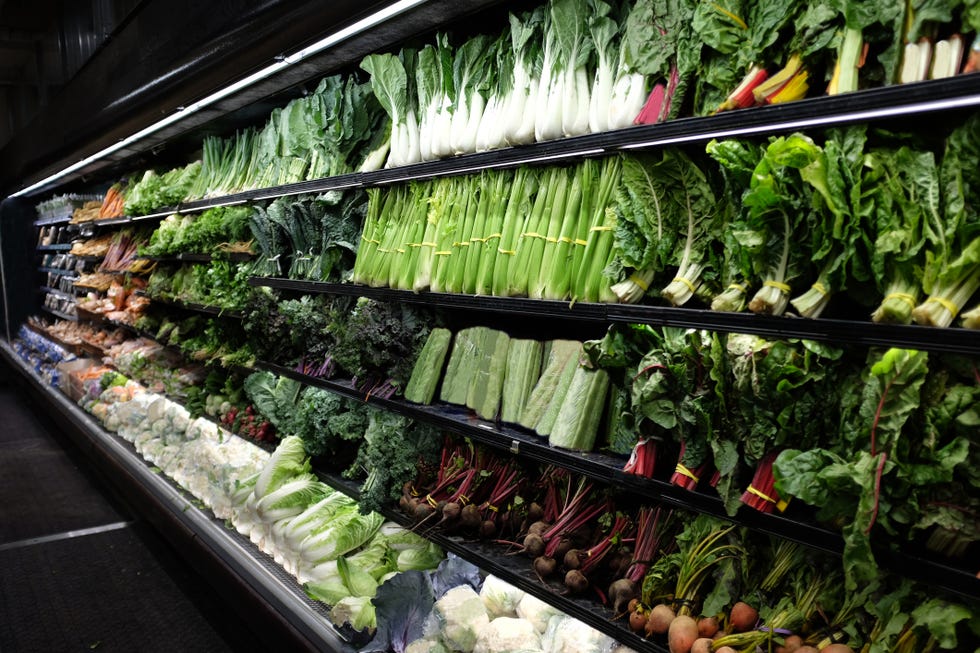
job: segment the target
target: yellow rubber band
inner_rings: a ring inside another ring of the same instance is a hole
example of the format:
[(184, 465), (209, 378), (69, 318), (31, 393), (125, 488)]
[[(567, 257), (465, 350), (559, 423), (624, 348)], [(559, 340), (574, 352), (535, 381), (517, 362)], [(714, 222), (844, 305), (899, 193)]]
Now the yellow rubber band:
[(953, 317), (956, 317), (959, 311), (958, 307), (952, 302), (944, 298), (938, 297), (930, 297), (927, 301), (927, 303), (937, 303), (950, 312)]
[(498, 253), (511, 256), (516, 255), (516, 251), (512, 250), (506, 250), (498, 248)]
[(582, 246), (587, 246), (588, 242), (585, 240), (579, 239), (575, 239), (577, 240), (573, 240), (574, 244)]
[(629, 277), (629, 281), (633, 282), (635, 284), (639, 287), (645, 292), (648, 290), (649, 286), (645, 281), (638, 276), (639, 275), (634, 274)]
[(487, 236), (484, 242), (488, 241), (492, 239), (498, 239), (502, 238), (502, 234), (498, 233), (497, 233)]
[(897, 292), (895, 293), (891, 293), (885, 296), (884, 301), (887, 301), (893, 299), (901, 301), (907, 304), (912, 308), (915, 308), (916, 304), (915, 297), (910, 294), (906, 293)]
[(820, 282), (817, 282), (812, 285), (812, 288), (825, 297), (829, 294), (829, 291), (824, 284)]
[(399, 248), (395, 250), (397, 253), (406, 253), (406, 250), (402, 248)]
[(688, 468), (681, 463), (678, 463), (675, 468), (675, 472), (680, 474), (692, 480), (697, 484), (699, 482), (699, 478)]
[(362, 235), (362, 239), (363, 241), (371, 244), (380, 245), (380, 241), (374, 239), (370, 239)]
[(729, 289), (735, 289), (743, 293), (743, 294), (747, 292), (747, 288), (743, 285), (738, 283), (733, 283), (728, 286)]
[(476, 237), (471, 237), (470, 240), (471, 243), (485, 243), (487, 239), (484, 239)]
[(435, 508), (439, 505), (438, 504), (431, 496), (432, 495), (426, 495), (426, 501), (431, 507)]
[(461, 242), (457, 244), (455, 243), (454, 242), (454, 246), (457, 245), (461, 247), (467, 247), (471, 245), (471, 243), (469, 242)]
[(696, 288), (691, 281), (685, 278), (681, 277), (675, 277), (672, 281), (672, 283), (679, 282), (686, 286), (692, 294), (696, 292)]
[(448, 256), (452, 254), (452, 252), (450, 251), (438, 251), (434, 252), (434, 255), (439, 256)]
[(391, 253), (393, 250), (386, 248), (380, 248), (380, 246), (377, 250), (378, 252), (385, 253)]
[(470, 503), (470, 499), (465, 494), (461, 494), (459, 499), (459, 503), (463, 506), (465, 506), (469, 504)]
[(574, 242), (570, 237), (562, 236), (558, 238), (557, 242), (570, 244)]
[(422, 244), (420, 243), (407, 243), (408, 246), (412, 248), (418, 248), (422, 246)]
[(436, 248), (439, 244), (432, 242), (423, 242), (418, 245), (420, 246)]
[(777, 500), (763, 493), (752, 485), (751, 484), (746, 491), (762, 499), (767, 502), (775, 504), (777, 509), (781, 512), (785, 511), (785, 510), (788, 505), (788, 500)]
[(521, 234), (521, 238), (546, 238), (546, 236), (539, 234), (535, 232), (525, 232)]
[(590, 228), (590, 232), (601, 232), (612, 231), (614, 228), (611, 226), (605, 225), (597, 226)]
[(555, 243), (559, 242), (557, 238), (545, 236), (545, 241), (551, 243)]
[(499, 513), (499, 508), (493, 505), (489, 505), (488, 504), (487, 509), (495, 513)]
[(790, 293), (792, 287), (782, 282), (775, 281), (771, 280), (766, 280), (763, 285), (766, 286), (775, 288), (786, 294)]

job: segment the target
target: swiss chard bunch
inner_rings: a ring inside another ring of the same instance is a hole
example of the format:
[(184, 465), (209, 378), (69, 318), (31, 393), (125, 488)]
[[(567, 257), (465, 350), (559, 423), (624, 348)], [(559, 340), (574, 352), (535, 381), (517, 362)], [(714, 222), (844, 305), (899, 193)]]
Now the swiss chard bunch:
[(835, 412), (838, 382), (847, 366), (842, 366), (843, 352), (826, 344), (809, 341), (770, 341), (754, 335), (732, 334), (726, 340), (728, 382), (724, 389), (729, 421), (713, 444), (716, 463), (721, 473), (718, 489), (730, 511), (737, 509), (736, 490), (740, 461), (756, 469), (756, 474), (740, 501), (766, 512), (785, 507), (773, 485), (772, 462), (781, 449), (802, 442), (820, 442), (838, 424)]
[(877, 570), (870, 539), (874, 531), (887, 533), (890, 542), (903, 533), (936, 526), (949, 532), (940, 534), (936, 546), (949, 545), (953, 554), (976, 538), (974, 507), (945, 501), (956, 486), (977, 488), (975, 472), (969, 467), (978, 454), (969, 433), (976, 431), (978, 386), (976, 377), (958, 376), (933, 362), (925, 352), (897, 349), (870, 352), (867, 370), (843, 400), (839, 437), (825, 448), (783, 451), (774, 467), (779, 490), (820, 508), (818, 519), (842, 522), (848, 588), (854, 588), (875, 578)]

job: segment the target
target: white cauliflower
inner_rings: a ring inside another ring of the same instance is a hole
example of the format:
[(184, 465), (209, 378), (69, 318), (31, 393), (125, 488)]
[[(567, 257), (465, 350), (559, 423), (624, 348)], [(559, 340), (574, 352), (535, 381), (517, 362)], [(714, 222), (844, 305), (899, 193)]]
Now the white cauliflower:
[(451, 649), (465, 653), (472, 653), (481, 629), (489, 625), (489, 618), (482, 601), (477, 593), (467, 584), (450, 589), (434, 606), (433, 613), (441, 626), (442, 638)]
[(500, 617), (514, 617), (519, 603), (525, 597), (525, 592), (494, 576), (490, 575), (484, 581), (480, 594), (488, 613), (491, 618)]
[(531, 622), (521, 619), (506, 617), (499, 617), (492, 621), (480, 631), (473, 653), (520, 653), (528, 651), (540, 650), (541, 644), (540, 636)]

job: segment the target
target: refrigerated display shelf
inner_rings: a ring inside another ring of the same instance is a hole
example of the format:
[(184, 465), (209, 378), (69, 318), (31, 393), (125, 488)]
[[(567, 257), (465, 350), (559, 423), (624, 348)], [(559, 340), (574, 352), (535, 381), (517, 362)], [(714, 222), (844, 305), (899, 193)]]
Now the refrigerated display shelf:
[(63, 243), (61, 244), (39, 245), (35, 248), (39, 251), (69, 251), (72, 247), (72, 243)]
[[(744, 507), (734, 516), (729, 515), (717, 494), (701, 491), (689, 491), (663, 480), (640, 477), (622, 472), (625, 458), (596, 452), (582, 453), (553, 448), (547, 440), (520, 427), (503, 425), (478, 418), (467, 408), (444, 404), (422, 405), (395, 398), (387, 399), (363, 393), (347, 380), (321, 379), (310, 377), (283, 366), (260, 360), (255, 367), (397, 413), (537, 463), (554, 464), (573, 472), (629, 493), (674, 507), (710, 515), (770, 535), (839, 556), (844, 548), (840, 533), (816, 524), (794, 519), (778, 514), (767, 514)], [(973, 599), (980, 599), (980, 579), (969, 572), (915, 553), (876, 548), (875, 554), (882, 567), (927, 584)]]
[(32, 223), (33, 226), (40, 227), (67, 223), (71, 220), (72, 214), (68, 213), (63, 215), (49, 217), (36, 220)]
[(176, 212), (187, 213), (202, 211), (208, 208), (272, 199), (291, 195), (380, 186), (414, 180), (476, 173), (482, 170), (513, 168), (521, 165), (558, 164), (630, 150), (648, 150), (671, 146), (704, 144), (713, 139), (775, 135), (805, 129), (817, 129), (967, 109), (980, 106), (980, 90), (973, 75), (960, 76), (864, 90), (846, 94), (811, 98), (793, 102), (719, 113), (711, 116), (682, 118), (660, 123), (488, 151), (370, 172), (345, 174), (338, 176), (240, 192), (214, 198), (189, 202), (147, 216), (135, 217), (130, 220), (150, 219)]
[(57, 289), (46, 286), (40, 286), (39, 291), (57, 296), (65, 299), (69, 299), (73, 300), (77, 298), (73, 295)]
[(416, 292), (343, 283), (331, 283), (280, 278), (250, 277), (250, 285), (297, 292), (355, 296), (400, 303), (407, 303), (449, 309), (503, 313), (533, 318), (554, 318), (607, 324), (624, 323), (703, 329), (721, 332), (754, 334), (769, 338), (788, 339), (797, 338), (860, 346), (898, 347), (970, 355), (980, 354), (980, 334), (976, 330), (954, 327), (930, 327), (914, 325), (896, 325), (835, 319), (756, 315), (751, 313), (733, 313), (689, 308), (622, 304), (580, 303), (522, 298), (478, 296), (430, 292)]
[(37, 269), (41, 272), (64, 276), (71, 275), (76, 279), (78, 278), (75, 270), (71, 269), (52, 268), (46, 267), (40, 267)]
[(137, 291), (136, 294), (148, 297), (152, 302), (198, 313), (220, 317), (239, 319), (244, 318), (244, 312), (240, 310), (230, 309), (226, 309), (219, 307), (175, 300), (168, 300), (152, 296), (142, 291)]
[(195, 262), (206, 263), (215, 260), (226, 260), (234, 262), (242, 262), (252, 260), (255, 255), (247, 252), (231, 252), (215, 257), (211, 254), (195, 253), (184, 253), (168, 256), (138, 256), (137, 259), (168, 263), (177, 262)]
[[(668, 653), (667, 647), (639, 636), (630, 630), (624, 618), (617, 618), (611, 609), (596, 600), (588, 598), (575, 598), (568, 595), (562, 583), (542, 581), (533, 570), (531, 560), (524, 556), (507, 555), (503, 546), (443, 533), (433, 529), (419, 531), (415, 522), (395, 508), (381, 511), (386, 518), (416, 532), (420, 535), (493, 575), (544, 601), (640, 653)], [(338, 475), (316, 470), (317, 477), (325, 483), (355, 499), (359, 498), (360, 484), (348, 480)]]
[(112, 481), (122, 484), (165, 515), (164, 535), (182, 540), (185, 545), (195, 546), (226, 574), (233, 574), (242, 587), (255, 594), (259, 604), (267, 606), (298, 638), (293, 644), (305, 649), (341, 653), (354, 653), (355, 649), (330, 625), (325, 607), (307, 598), (298, 583), (249, 541), (199, 506), (199, 502), (141, 458), (129, 443), (110, 433), (61, 392), (40, 380), (5, 341), (0, 346), (0, 355), (24, 377), (31, 389), (51, 407), (56, 417), (71, 425), (69, 434), (98, 464), (112, 468)]
[(78, 321), (78, 316), (70, 315), (54, 309), (49, 308), (45, 306), (41, 306), (41, 310), (42, 310), (61, 319), (72, 321)]

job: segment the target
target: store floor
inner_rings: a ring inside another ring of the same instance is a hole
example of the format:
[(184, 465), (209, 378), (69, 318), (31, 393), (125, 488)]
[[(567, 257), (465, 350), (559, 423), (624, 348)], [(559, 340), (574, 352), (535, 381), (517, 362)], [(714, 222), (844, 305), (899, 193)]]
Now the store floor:
[(212, 652), (256, 650), (256, 639), (247, 626), (225, 607), (218, 596), (184, 564), (154, 529), (128, 510), (87, 467), (83, 457), (18, 385), (20, 377), (0, 362), (0, 650), (4, 653), (81, 651), (142, 652)]

